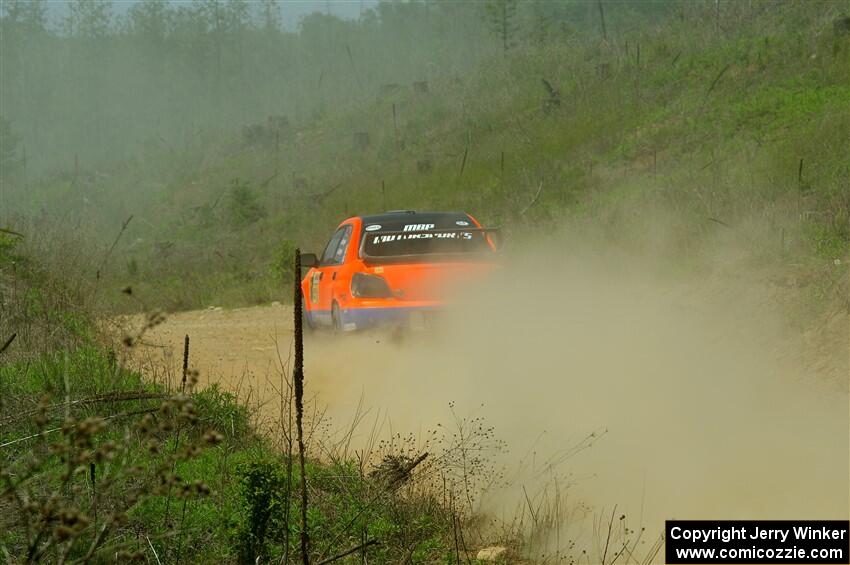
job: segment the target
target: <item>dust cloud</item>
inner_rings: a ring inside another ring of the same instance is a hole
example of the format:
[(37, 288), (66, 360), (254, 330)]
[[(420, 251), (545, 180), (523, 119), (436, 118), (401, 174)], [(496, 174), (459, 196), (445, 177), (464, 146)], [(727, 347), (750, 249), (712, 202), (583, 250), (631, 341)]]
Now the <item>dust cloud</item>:
[[(551, 496), (554, 482), (566, 493), (568, 537), (591, 534), (599, 515), (626, 514), (629, 528), (645, 527), (656, 536), (666, 519), (843, 519), (848, 515), (849, 438), (847, 321), (831, 325), (841, 334), (817, 346), (815, 364), (800, 329), (791, 329), (779, 293), (792, 291), (767, 283), (761, 273), (746, 269), (747, 256), (725, 242), (702, 255), (709, 258), (687, 267), (664, 260), (665, 251), (637, 252), (582, 234), (518, 243), (489, 280), (461, 296), (432, 328), (399, 336), (387, 333), (311, 334), (305, 342), (306, 390), (330, 445), (344, 438), (356, 420), (349, 451), (373, 448), (375, 436), (412, 435), (423, 443), (433, 429), (454, 433), (455, 418), (481, 418), (508, 447), (492, 454), (491, 466), (505, 476), (478, 499), (475, 509), (508, 522), (524, 510), (526, 493), (535, 503)], [(214, 381), (265, 408), (264, 417), (274, 421), (279, 411), (280, 366), (290, 363), (291, 308), (271, 307), (177, 313), (148, 339), (163, 346), (181, 346), (184, 333), (192, 335), (192, 365), (201, 371), (203, 383)], [(176, 366), (181, 350), (175, 349), (170, 364)], [(163, 363), (153, 360), (145, 374)], [(670, 242), (662, 232), (657, 241)]]
[[(614, 508), (650, 530), (660, 531), (664, 519), (754, 519), (847, 518), (850, 440), (847, 382), (830, 382), (805, 367), (799, 334), (792, 332), (763, 284), (739, 277), (713, 276), (711, 269), (673, 275), (660, 262), (560, 239), (558, 244), (524, 246), (524, 254), (513, 254), (487, 285), (467, 294), (436, 328), (398, 340), (379, 334), (314, 337), (306, 344), (306, 379), (339, 428), (345, 428), (361, 395), (383, 432), (421, 433), (439, 424), (450, 427), (453, 414), (483, 417), (507, 443), (510, 452), (499, 457), (510, 483), (481, 499), (484, 510), (506, 514), (519, 505), (519, 487), (538, 493), (553, 476), (560, 476), (573, 499), (596, 509)], [(847, 375), (847, 350), (835, 351), (833, 360)], [(356, 429), (354, 442), (364, 441), (371, 431), (369, 423)]]

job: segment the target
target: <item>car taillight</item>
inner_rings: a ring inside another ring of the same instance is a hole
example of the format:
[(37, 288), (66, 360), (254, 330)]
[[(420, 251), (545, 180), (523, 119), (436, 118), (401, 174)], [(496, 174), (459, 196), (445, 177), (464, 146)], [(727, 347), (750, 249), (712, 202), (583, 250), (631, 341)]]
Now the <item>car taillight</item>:
[(360, 298), (391, 298), (393, 294), (386, 281), (383, 277), (379, 276), (360, 273), (355, 273), (352, 278), (351, 285), (351, 292), (352, 296)]

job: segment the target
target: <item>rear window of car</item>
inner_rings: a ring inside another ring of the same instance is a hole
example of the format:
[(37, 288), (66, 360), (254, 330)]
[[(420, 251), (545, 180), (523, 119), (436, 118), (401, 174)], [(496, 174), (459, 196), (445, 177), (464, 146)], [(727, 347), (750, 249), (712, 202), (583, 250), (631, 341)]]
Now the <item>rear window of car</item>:
[(363, 258), (385, 259), (409, 257), (424, 260), (449, 256), (462, 256), (493, 252), (486, 238), (485, 232), (478, 231), (471, 219), (465, 216), (442, 217), (404, 218), (396, 220), (376, 222), (365, 222), (363, 228)]

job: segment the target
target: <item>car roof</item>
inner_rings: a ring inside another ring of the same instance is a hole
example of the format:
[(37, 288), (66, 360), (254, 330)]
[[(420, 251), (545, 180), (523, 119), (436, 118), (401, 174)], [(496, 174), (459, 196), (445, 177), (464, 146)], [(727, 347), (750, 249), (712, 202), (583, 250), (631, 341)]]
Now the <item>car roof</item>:
[(441, 221), (451, 221), (459, 219), (468, 219), (468, 215), (463, 212), (440, 212), (424, 211), (401, 210), (397, 211), (389, 211), (382, 214), (360, 216), (360, 218), (365, 224), (378, 223), (386, 223), (402, 221), (413, 221), (423, 223), (438, 223)]

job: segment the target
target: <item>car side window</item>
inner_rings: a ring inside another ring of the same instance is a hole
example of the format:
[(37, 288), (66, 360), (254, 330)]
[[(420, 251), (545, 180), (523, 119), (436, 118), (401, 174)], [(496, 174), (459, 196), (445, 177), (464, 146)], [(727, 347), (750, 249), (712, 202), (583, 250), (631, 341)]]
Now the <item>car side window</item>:
[(332, 260), (342, 234), (342, 230), (340, 229), (335, 232), (328, 243), (322, 255), (320, 263), (323, 265), (328, 264)]
[(345, 256), (351, 236), (352, 230), (352, 226), (347, 224), (341, 231), (343, 232), (336, 250), (334, 257), (335, 264), (341, 264), (344, 262)]
[(345, 254), (352, 231), (352, 225), (346, 225), (336, 231), (329, 242), (323, 253), (321, 260), (321, 265), (324, 266), (341, 264), (344, 260)]

